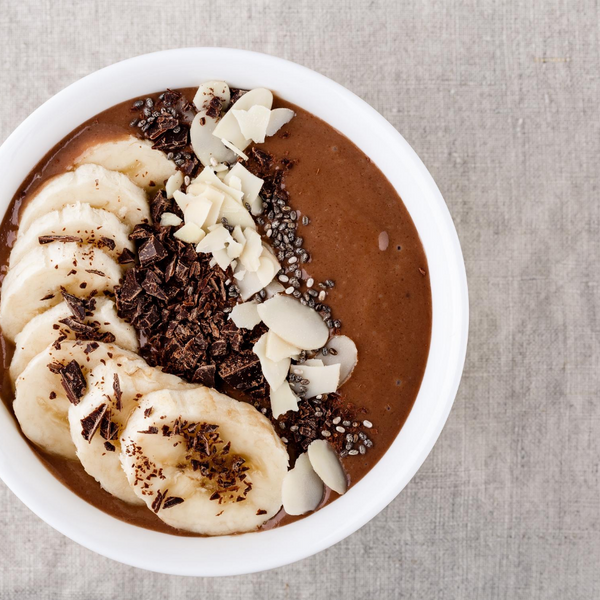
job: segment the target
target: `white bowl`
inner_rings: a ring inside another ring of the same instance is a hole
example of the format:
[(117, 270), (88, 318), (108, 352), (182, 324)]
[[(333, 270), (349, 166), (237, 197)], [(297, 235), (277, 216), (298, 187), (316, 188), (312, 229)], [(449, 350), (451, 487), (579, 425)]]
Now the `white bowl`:
[(433, 302), (433, 324), (431, 347), (423, 382), (414, 406), (398, 437), (378, 464), (343, 497), (302, 521), (269, 531), (217, 538), (190, 538), (164, 534), (129, 525), (106, 514), (80, 499), (49, 473), (23, 439), (10, 412), (0, 405), (0, 477), (33, 512), (60, 532), (89, 549), (126, 564), (162, 573), (201, 576), (235, 575), (265, 570), (300, 560), (333, 545), (360, 528), (390, 503), (416, 473), (435, 443), (451, 409), (460, 380), (466, 351), (468, 324), (468, 302), (466, 276), (459, 241), (444, 200), (425, 166), (401, 135), (381, 115), (354, 94), (325, 77), (299, 65), (267, 55), (223, 48), (191, 48), (165, 51), (130, 59), (93, 73), (58, 93), (29, 116), (0, 147), (0, 211), (4, 212), (17, 189), (35, 164), (63, 137), (92, 116), (127, 99), (170, 88), (191, 87), (209, 79), (222, 79), (241, 88), (265, 87), (319, 117), (346, 135), (380, 168), (398, 192), (411, 215), (422, 240), (428, 260)]

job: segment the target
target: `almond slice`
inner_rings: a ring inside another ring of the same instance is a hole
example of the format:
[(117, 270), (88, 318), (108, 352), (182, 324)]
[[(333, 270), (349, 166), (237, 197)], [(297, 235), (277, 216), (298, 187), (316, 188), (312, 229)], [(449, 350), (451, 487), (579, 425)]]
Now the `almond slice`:
[(270, 398), (272, 412), (275, 419), (289, 411), (298, 411), (298, 398), (292, 391), (289, 384), (286, 381), (275, 390), (271, 387)]
[(232, 112), (238, 123), (241, 133), (246, 140), (251, 140), (256, 143), (264, 143), (266, 132), (270, 122), (270, 116), (271, 112), (267, 107), (259, 105), (254, 105), (248, 110), (244, 110), (232, 109)]
[(241, 110), (248, 111), (255, 105), (259, 105), (270, 109), (273, 101), (273, 96), (271, 92), (264, 88), (257, 88), (247, 92), (234, 103), (229, 110), (218, 123), (213, 133), (214, 136), (226, 140), (238, 149), (243, 151), (250, 143), (250, 140), (245, 138), (234, 115), (233, 110)]
[(294, 369), (298, 367), (302, 370), (302, 377), (310, 382), (302, 387), (306, 387), (305, 398), (311, 398), (322, 394), (335, 393), (339, 387), (340, 373), (340, 364), (324, 366), (306, 366), (305, 362), (304, 364), (295, 366)]
[(292, 515), (301, 515), (316, 509), (322, 500), (324, 489), (323, 483), (320, 477), (315, 473), (307, 453), (303, 453), (297, 459), (294, 468), (289, 471), (285, 477), (282, 484), (282, 499), (283, 507), (287, 514)]
[(244, 194), (243, 199), (244, 204), (250, 204), (252, 215), (259, 215), (262, 211), (262, 201), (259, 196), (259, 194), (264, 182), (249, 171), (240, 163), (236, 163), (230, 171), (225, 175), (224, 182), (229, 185), (231, 179), (235, 177), (239, 178), (242, 187), (241, 188)]
[(176, 226), (180, 225), (183, 221), (180, 217), (173, 213), (168, 212), (164, 212), (161, 216), (160, 225), (164, 227), (169, 226)]
[(180, 189), (184, 181), (184, 177), (182, 171), (178, 171), (170, 176), (167, 181), (165, 187), (165, 191), (168, 199), (174, 198), (173, 197), (174, 192)]
[(257, 303), (253, 302), (246, 302), (235, 305), (230, 313), (229, 317), (238, 328), (247, 329), (251, 330), (262, 321), (261, 320), (257, 310)]
[(345, 493), (347, 489), (347, 479), (345, 473), (338, 457), (334, 449), (325, 440), (315, 440), (309, 446), (307, 452), (311, 465), (314, 470), (324, 483), (331, 489), (341, 495)]
[(184, 225), (173, 234), (174, 237), (186, 243), (196, 244), (200, 242), (205, 236), (205, 232), (199, 227), (193, 223), (187, 223)]
[(259, 357), (262, 371), (265, 378), (273, 390), (277, 390), (285, 381), (288, 373), (291, 362), (289, 358), (275, 362), (267, 358), (266, 353), (266, 348), (267, 334), (265, 333), (256, 343), (253, 348), (253, 352)]
[(229, 106), (230, 100), (230, 89), (227, 83), (223, 81), (216, 80), (214, 81), (208, 81), (201, 84), (200, 85), (193, 99), (193, 103), (199, 111), (206, 108), (213, 98), (216, 97), (220, 98), (225, 109)]
[(264, 323), (278, 335), (289, 343), (301, 349), (309, 350), (322, 347), (327, 341), (329, 334), (329, 330), (318, 313), (309, 307), (288, 296), (278, 295), (261, 304), (258, 309)]
[(276, 362), (283, 359), (296, 356), (300, 353), (300, 349), (289, 344), (272, 331), (267, 332), (266, 351), (266, 356), (271, 360)]
[(326, 345), (327, 350), (333, 349), (338, 353), (335, 355), (328, 353), (320, 357), (323, 364), (327, 365), (340, 364), (340, 381), (339, 386), (343, 385), (350, 377), (358, 361), (357, 348), (354, 342), (348, 336), (333, 336)]
[(284, 108), (278, 108), (270, 111), (270, 116), (268, 125), (266, 131), (266, 136), (271, 136), (275, 134), (281, 127), (289, 122), (296, 114), (290, 109)]

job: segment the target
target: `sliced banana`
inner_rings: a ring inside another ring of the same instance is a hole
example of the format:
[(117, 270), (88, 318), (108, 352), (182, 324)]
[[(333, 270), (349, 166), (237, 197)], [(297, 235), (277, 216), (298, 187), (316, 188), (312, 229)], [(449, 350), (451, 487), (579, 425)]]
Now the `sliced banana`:
[(163, 151), (152, 149), (152, 143), (146, 140), (142, 140), (133, 136), (128, 136), (119, 140), (107, 142), (103, 142), (89, 148), (74, 161), (76, 165), (93, 163), (102, 166), (107, 169), (120, 172), (128, 176), (133, 183), (151, 193), (163, 188), (167, 179), (176, 172), (176, 165), (172, 161), (167, 159)]
[[(162, 388), (175, 388), (186, 385), (178, 377), (164, 373), (159, 369), (151, 367), (141, 358), (120, 357), (98, 364), (88, 376), (88, 389), (78, 405), (69, 405), (68, 414), (71, 437), (76, 449), (77, 456), (87, 473), (96, 479), (105, 490), (124, 501), (135, 504), (145, 503), (135, 494), (126, 477), (119, 458), (121, 448), (120, 436), (132, 411), (136, 408), (142, 396)], [(110, 422), (110, 440), (106, 440), (107, 422)], [(99, 426), (104, 421), (104, 430)]]
[(282, 504), (282, 482), (287, 472), (288, 454), (269, 421), (250, 405), (236, 401), (211, 389), (199, 386), (183, 391), (163, 390), (147, 395), (132, 415), (123, 434), (121, 460), (129, 481), (137, 495), (164, 521), (174, 527), (207, 535), (221, 535), (254, 530), (278, 512)]
[(89, 204), (95, 208), (104, 209), (113, 213), (131, 228), (145, 219), (150, 220), (149, 207), (145, 193), (124, 175), (95, 164), (85, 164), (74, 170), (52, 178), (29, 199), (22, 214), (20, 222), (20, 232), (22, 236), (36, 219), (52, 211), (63, 208), (67, 205), (79, 202)]
[(26, 368), (16, 381), (15, 390), (14, 411), (23, 432), (30, 440), (48, 452), (72, 459), (76, 458), (75, 447), (71, 438), (68, 417), (68, 410), (71, 403), (62, 382), (63, 378), (60, 373), (55, 372), (59, 365), (65, 366), (73, 361), (77, 362), (85, 379), (91, 370), (103, 361), (127, 358), (138, 361), (137, 355), (110, 344), (82, 342), (66, 341), (61, 343), (59, 348), (49, 346), (31, 360)]
[[(24, 371), (31, 359), (55, 341), (59, 336), (71, 340), (75, 338), (75, 334), (67, 325), (59, 323), (61, 320), (72, 317), (72, 312), (64, 301), (38, 315), (28, 322), (20, 333), (15, 337), (15, 351), (12, 358), (9, 371), (11, 381), (14, 383), (19, 375)], [(85, 321), (99, 324), (99, 331), (112, 333), (115, 337), (114, 343), (120, 347), (133, 352), (138, 352), (138, 343), (136, 331), (132, 326), (119, 318), (113, 301), (106, 297), (98, 297), (95, 302), (95, 307), (91, 315)]]
[(113, 290), (114, 286), (118, 284), (122, 274), (122, 268), (116, 261), (101, 250), (89, 246), (82, 248), (73, 248), (63, 244), (48, 244), (29, 251), (7, 274), (3, 282), (0, 303), (0, 325), (5, 336), (12, 341), (31, 319), (61, 301), (60, 288), (64, 287), (66, 291), (75, 295), (97, 291)]
[[(128, 237), (130, 229), (114, 214), (106, 210), (94, 208), (89, 204), (79, 202), (39, 216), (22, 234), (21, 229), (10, 254), (9, 267), (13, 266), (30, 250), (37, 247), (41, 244), (40, 237), (47, 236), (70, 236), (77, 239), (72, 242), (77, 243), (99, 244), (108, 254), (116, 258), (122, 253), (125, 248), (133, 252), (134, 246)], [(58, 240), (51, 243), (66, 243)]]

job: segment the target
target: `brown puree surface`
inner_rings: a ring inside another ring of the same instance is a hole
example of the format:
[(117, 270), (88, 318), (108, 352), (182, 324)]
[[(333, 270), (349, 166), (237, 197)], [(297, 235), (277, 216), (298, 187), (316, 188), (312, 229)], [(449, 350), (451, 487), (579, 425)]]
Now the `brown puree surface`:
[[(351, 485), (356, 484), (379, 460), (393, 441), (408, 416), (420, 387), (429, 351), (432, 315), (430, 286), (426, 258), (415, 226), (397, 193), (377, 167), (349, 140), (321, 120), (292, 104), (276, 98), (275, 106), (291, 107), (296, 113), (296, 117), (277, 134), (259, 146), (279, 158), (288, 157), (296, 162), (285, 178), (292, 207), (310, 218), (310, 224), (297, 229), (313, 259), (305, 268), (316, 281), (335, 280), (327, 300), (333, 311), (333, 318), (343, 321), (341, 332), (354, 340), (359, 350), (359, 362), (352, 376), (341, 390), (347, 400), (366, 410), (359, 418), (372, 420), (371, 437), (375, 445), (365, 454), (342, 459)], [(16, 194), (0, 227), (0, 278), (6, 273), (8, 257), (16, 235), (20, 211), (30, 195), (49, 178), (68, 169), (76, 157), (88, 146), (132, 133), (130, 108), (132, 100), (103, 112), (82, 125), (56, 145), (32, 171)], [(136, 525), (173, 534), (185, 534), (166, 525), (147, 508), (129, 505), (104, 492), (96, 481), (89, 477), (78, 462), (49, 455), (33, 447), (40, 459), (54, 475), (78, 495), (103, 511)], [(10, 411), (13, 397), (8, 370), (13, 350), (12, 345), (2, 337), (0, 347), (2, 371), (2, 400)], [(263, 528), (283, 525), (299, 518), (286, 515), (283, 510)], [(389, 245), (383, 252), (379, 247), (380, 232), (389, 235)], [(322, 504), (332, 501), (338, 494), (328, 492)], [(196, 90), (182, 90), (190, 99)]]

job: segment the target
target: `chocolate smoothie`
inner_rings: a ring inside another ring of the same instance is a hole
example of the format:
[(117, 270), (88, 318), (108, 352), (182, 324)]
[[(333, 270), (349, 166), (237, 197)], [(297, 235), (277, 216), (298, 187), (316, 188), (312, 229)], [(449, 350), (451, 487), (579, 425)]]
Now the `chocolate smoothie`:
[[(321, 120), (289, 102), (276, 98), (273, 106), (293, 109), (295, 117), (276, 134), (255, 147), (273, 157), (276, 162), (286, 165), (284, 180), (290, 206), (299, 214), (298, 236), (302, 236), (311, 260), (304, 266), (316, 282), (332, 280), (335, 285), (327, 290), (327, 301), (341, 333), (352, 337), (358, 349), (358, 363), (349, 380), (339, 390), (341, 401), (353, 407), (355, 420), (366, 424), (362, 431), (368, 431), (369, 446), (342, 458), (350, 487), (360, 481), (379, 460), (394, 440), (409, 414), (421, 385), (429, 350), (432, 317), (430, 284), (426, 257), (416, 229), (399, 196), (375, 164), (348, 139)], [(34, 191), (50, 178), (68, 169), (78, 155), (89, 146), (140, 132), (132, 125), (132, 100), (113, 107), (89, 120), (56, 145), (31, 172), (13, 199), (0, 228), (0, 270), (2, 277), (6, 274), (9, 254), (16, 237), (20, 211)], [(103, 511), (133, 524), (175, 535), (191, 535), (168, 526), (145, 507), (130, 505), (106, 493), (95, 480), (86, 474), (79, 462), (51, 455), (31, 446), (50, 471), (75, 493)], [(10, 410), (14, 396), (8, 372), (14, 346), (2, 336), (2, 399)], [(264, 525), (263, 530), (284, 525), (300, 517), (289, 516), (283, 510)], [(222, 382), (217, 382), (216, 387), (240, 400), (252, 402), (252, 398), (233, 390)], [(327, 490), (322, 506), (336, 499), (337, 493)], [(193, 89), (178, 90), (190, 100), (194, 94)], [(288, 431), (275, 425), (280, 437), (290, 436)]]

